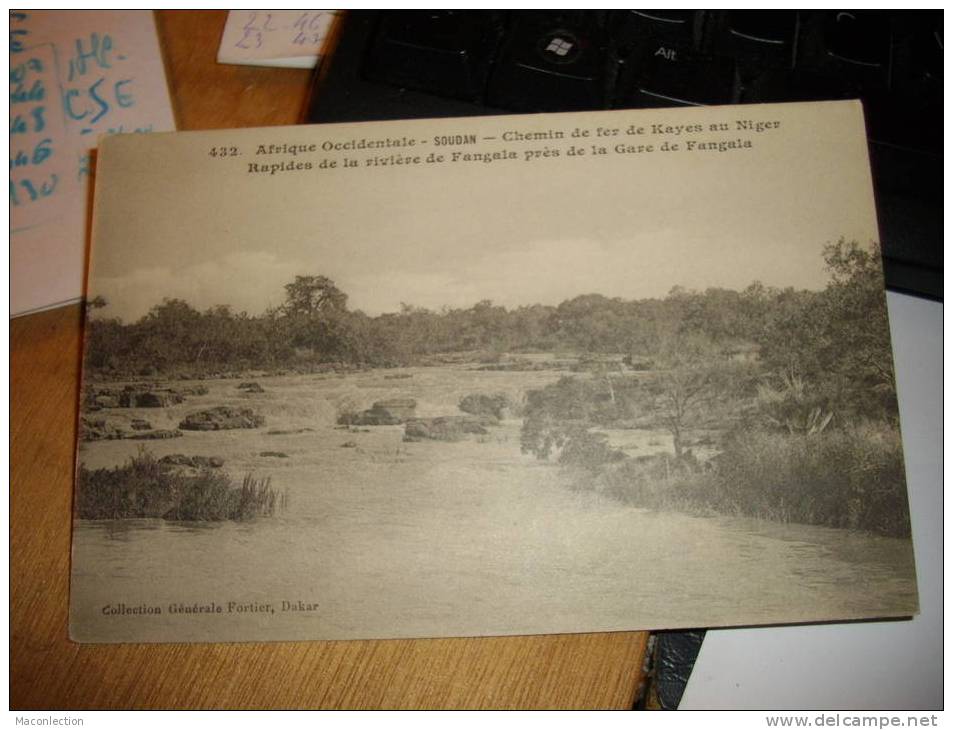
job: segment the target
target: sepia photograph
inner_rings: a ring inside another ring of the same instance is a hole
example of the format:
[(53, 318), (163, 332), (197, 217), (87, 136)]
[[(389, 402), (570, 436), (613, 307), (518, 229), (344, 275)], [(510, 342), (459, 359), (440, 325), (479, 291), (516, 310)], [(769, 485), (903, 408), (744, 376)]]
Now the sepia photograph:
[(911, 616), (917, 612), (917, 591), (890, 334), (860, 104), (847, 102), (392, 122), (176, 134), (104, 140), (98, 161), (75, 490), (70, 632), (76, 641), (236, 641), (502, 635), (792, 623)]

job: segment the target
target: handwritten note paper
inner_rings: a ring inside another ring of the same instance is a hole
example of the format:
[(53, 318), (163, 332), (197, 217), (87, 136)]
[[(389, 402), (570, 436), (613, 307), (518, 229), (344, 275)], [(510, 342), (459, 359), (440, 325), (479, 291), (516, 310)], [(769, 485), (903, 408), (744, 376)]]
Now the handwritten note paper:
[(153, 17), (149, 11), (11, 11), (10, 18), (10, 138), (11, 312), (12, 316), (80, 299), (83, 294), (92, 153), (100, 135), (128, 132), (169, 131), (175, 128)]
[(221, 63), (251, 65), (311, 68), (316, 66), (337, 12), (332, 10), (281, 10), (277, 11), (243, 10), (230, 11), (223, 34), (217, 60)]

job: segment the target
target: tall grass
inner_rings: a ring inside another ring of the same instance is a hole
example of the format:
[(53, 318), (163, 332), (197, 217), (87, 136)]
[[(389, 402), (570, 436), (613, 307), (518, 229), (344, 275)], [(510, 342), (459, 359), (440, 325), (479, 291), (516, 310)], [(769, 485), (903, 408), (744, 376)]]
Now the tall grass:
[(652, 508), (751, 516), (781, 522), (791, 522), (863, 530), (887, 536), (904, 537), (910, 535), (909, 511), (906, 493), (902, 449), (899, 432), (884, 424), (863, 424), (812, 434), (790, 434), (750, 431), (738, 433), (709, 467), (691, 466), (666, 456), (642, 461), (628, 460), (605, 471), (596, 485), (600, 491), (630, 504)]
[(240, 490), (234, 490), (237, 495), (237, 502), (234, 508), (235, 519), (249, 519), (256, 516), (273, 516), (279, 503), (286, 500), (286, 495), (279, 497), (278, 493), (271, 487), (271, 478), (257, 479), (250, 474), (245, 474)]
[(204, 468), (195, 473), (184, 471), (159, 462), (149, 451), (142, 449), (123, 466), (92, 470), (80, 465), (77, 483), (76, 514), (83, 519), (159, 518), (184, 521), (207, 521), (246, 520), (261, 516), (270, 516), (287, 505), (287, 495), (278, 493), (271, 485), (270, 478), (258, 479), (249, 474), (245, 476), (240, 487), (236, 487), (223, 469)]

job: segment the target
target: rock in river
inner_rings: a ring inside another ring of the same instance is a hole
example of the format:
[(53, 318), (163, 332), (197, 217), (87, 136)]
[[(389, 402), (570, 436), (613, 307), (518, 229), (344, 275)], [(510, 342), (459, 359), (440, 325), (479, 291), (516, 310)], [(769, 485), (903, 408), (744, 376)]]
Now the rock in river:
[(150, 440), (176, 438), (181, 437), (182, 433), (177, 429), (156, 429), (145, 431), (137, 431), (124, 437), (135, 440)]
[(242, 408), (226, 406), (219, 406), (210, 409), (189, 414), (179, 423), (179, 428), (186, 430), (198, 430), (202, 431), (234, 429), (255, 428), (265, 425), (265, 418), (250, 408)]
[[(413, 398), (393, 398), (375, 402), (370, 409), (361, 412), (355, 416), (346, 417), (350, 425), (374, 426), (381, 425), (399, 425), (414, 417), (417, 403)], [(340, 418), (338, 422), (343, 422)]]
[(132, 389), (127, 389), (122, 392), (119, 397), (119, 405), (126, 408), (133, 407), (143, 408), (164, 407), (183, 402), (183, 397), (179, 394), (169, 390), (141, 391)]
[(403, 440), (410, 442), (427, 440), (450, 441), (457, 441), (462, 439), (468, 434), (484, 435), (488, 433), (485, 426), (485, 421), (479, 417), (471, 416), (446, 416), (433, 418), (409, 420), (406, 424)]

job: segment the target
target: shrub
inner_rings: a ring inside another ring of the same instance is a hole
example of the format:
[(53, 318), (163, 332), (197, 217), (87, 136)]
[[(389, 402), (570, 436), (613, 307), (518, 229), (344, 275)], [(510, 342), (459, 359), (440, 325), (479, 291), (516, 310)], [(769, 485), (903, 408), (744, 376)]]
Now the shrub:
[(474, 393), (463, 397), (459, 404), (459, 409), (467, 413), (479, 416), (491, 416), (499, 420), (503, 419), (505, 410), (511, 405), (509, 397), (503, 393), (497, 393), (490, 395)]
[(576, 438), (582, 438), (587, 442), (578, 446), (578, 451), (592, 450), (591, 439), (585, 435), (592, 426), (611, 426), (633, 415), (633, 394), (641, 388), (636, 380), (621, 381), (614, 387), (607, 378), (581, 378), (565, 376), (555, 383), (527, 392), (521, 436), (521, 451), (546, 460), (556, 448), (574, 448), (570, 442)]
[(123, 466), (91, 470), (81, 464), (77, 481), (76, 513), (82, 519), (159, 518), (186, 521), (244, 520), (259, 516), (269, 516), (286, 503), (286, 496), (280, 495), (271, 487), (270, 479), (256, 479), (247, 474), (241, 487), (234, 486), (226, 473), (220, 468), (206, 466), (200, 469), (185, 468), (167, 461), (158, 461), (148, 450), (142, 449)]
[(719, 501), (735, 510), (771, 519), (867, 530), (889, 536), (908, 536), (910, 531), (901, 440), (898, 431), (883, 425), (866, 424), (817, 434), (798, 434), (786, 435), (760, 432), (744, 433), (735, 438), (720, 457), (717, 472)]
[(625, 454), (609, 445), (607, 436), (601, 433), (588, 431), (585, 427), (578, 425), (566, 432), (566, 437), (559, 455), (559, 462), (568, 465), (579, 466), (594, 472), (598, 471), (607, 464), (625, 459)]
[(887, 536), (902, 537), (910, 536), (909, 513), (905, 485), (903, 457), (899, 432), (885, 425), (868, 424), (813, 434), (787, 434), (758, 431), (739, 432), (708, 466), (665, 455), (628, 460), (604, 470), (595, 483), (598, 491), (626, 503), (647, 508), (750, 516), (780, 522), (792, 522), (864, 530)]
[(703, 472), (697, 462), (691, 457), (678, 458), (667, 454), (626, 459), (606, 470), (596, 482), (596, 488), (600, 493), (631, 505), (654, 509), (676, 510), (692, 513), (709, 513), (713, 509), (708, 498), (712, 493), (711, 473)]

